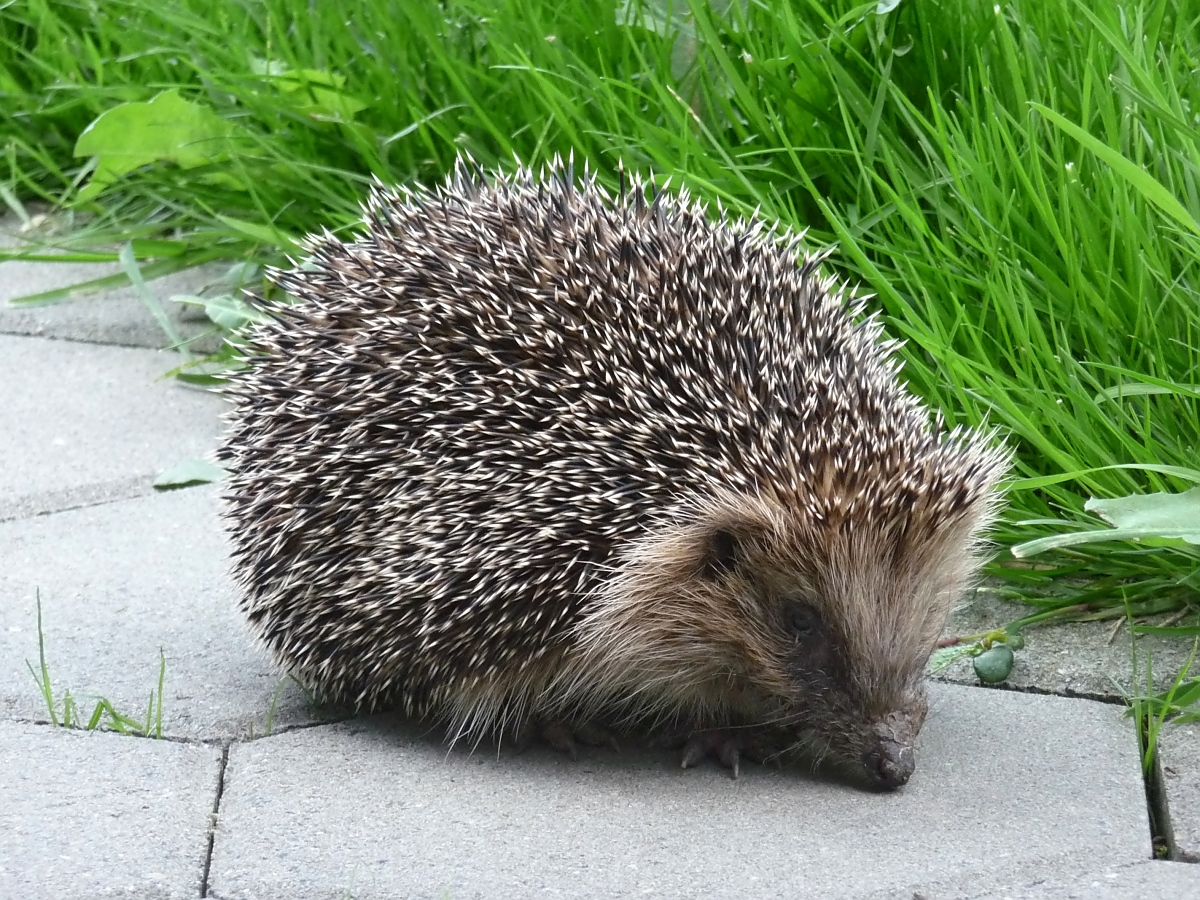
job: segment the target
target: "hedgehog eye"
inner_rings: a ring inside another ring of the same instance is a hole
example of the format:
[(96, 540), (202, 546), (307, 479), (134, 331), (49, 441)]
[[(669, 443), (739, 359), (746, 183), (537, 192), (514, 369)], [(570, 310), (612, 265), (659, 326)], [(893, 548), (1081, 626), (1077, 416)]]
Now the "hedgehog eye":
[(738, 541), (735, 535), (729, 530), (721, 528), (716, 530), (710, 535), (708, 550), (702, 573), (706, 578), (714, 579), (730, 571), (737, 565), (739, 553)]
[(789, 634), (799, 640), (810, 641), (818, 636), (823, 630), (821, 619), (814, 609), (806, 603), (795, 601), (787, 604), (784, 609), (784, 624)]
[(820, 614), (810, 604), (797, 600), (787, 600), (781, 610), (784, 632), (790, 639), (790, 671), (797, 684), (806, 685), (805, 690), (809, 692), (837, 673), (839, 655), (831, 634)]

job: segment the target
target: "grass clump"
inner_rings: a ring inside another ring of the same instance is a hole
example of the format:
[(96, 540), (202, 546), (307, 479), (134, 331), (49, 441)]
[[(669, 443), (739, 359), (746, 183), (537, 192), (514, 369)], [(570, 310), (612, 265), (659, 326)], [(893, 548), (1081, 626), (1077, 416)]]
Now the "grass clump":
[(55, 695), (46, 658), (40, 592), (36, 599), (39, 654), (39, 663), (37, 669), (27, 659), (27, 666), (36, 683), (45, 703), (50, 721), (53, 725), (69, 728), (80, 728), (91, 731), (101, 728), (127, 734), (158, 738), (162, 737), (163, 692), (165, 677), (165, 657), (160, 650), (160, 663), (156, 688), (150, 692), (145, 719), (136, 719), (117, 710), (111, 702), (103, 697), (98, 697), (90, 715), (86, 715), (69, 689), (65, 689), (60, 698)]
[[(622, 0), (581, 5), (531, 0), (370, 0), (350, 8), (301, 0), (57, 0), (29, 0), (0, 19), (0, 115), (7, 195), (90, 213), (89, 227), (57, 242), (57, 250), (136, 263), (144, 277), (218, 257), (255, 265), (282, 261), (306, 231), (350, 228), (369, 181), (435, 181), (464, 149), (485, 165), (575, 151), (615, 184), (617, 163), (674, 177), (703, 198), (809, 230), (810, 243), (838, 246), (831, 265), (874, 293), (891, 332), (905, 339), (906, 376), (954, 424), (997, 425), (1019, 449), (1011, 507), (996, 536), (1006, 548), (1093, 522), (1084, 506), (1090, 499), (1181, 492), (1195, 481), (1200, 412), (1200, 11), (1184, 0), (1124, 0), (1099, 6), (1076, 0), (820, 2), (816, 0)], [(1176, 632), (1198, 634), (1198, 546), (1183, 539), (1061, 545), (1036, 564), (1002, 557), (990, 570), (1036, 608), (1026, 620), (1174, 614)]]
[(1175, 841), (1159, 749), (1164, 729), (1200, 721), (1200, 676), (1190, 675), (1199, 645), (1194, 642), (1191, 654), (1166, 690), (1154, 693), (1153, 661), (1147, 656), (1144, 671), (1139, 662), (1136, 645), (1132, 648), (1135, 684), (1144, 676), (1145, 693), (1127, 698), (1129, 715), (1134, 719), (1142, 765), (1151, 830), (1154, 857), (1160, 859), (1180, 859), (1179, 849)]

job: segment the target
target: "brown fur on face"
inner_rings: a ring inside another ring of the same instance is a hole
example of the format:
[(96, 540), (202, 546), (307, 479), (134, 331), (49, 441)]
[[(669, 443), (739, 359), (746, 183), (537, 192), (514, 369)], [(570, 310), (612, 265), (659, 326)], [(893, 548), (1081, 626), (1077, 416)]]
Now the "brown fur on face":
[(986, 499), (913, 542), (901, 521), (866, 526), (816, 521), (773, 500), (730, 495), (695, 508), (655, 529), (625, 556), (623, 564), (577, 629), (578, 653), (557, 683), (568, 687), (565, 695), (601, 696), (637, 712), (637, 717), (680, 718), (691, 729), (769, 725), (789, 746), (841, 762), (878, 780), (879, 755), (904, 758), (904, 773), (892, 776), (892, 787), (908, 779), (913, 743), (927, 714), (923, 669), (952, 607), (975, 571), (977, 536), (990, 514)]

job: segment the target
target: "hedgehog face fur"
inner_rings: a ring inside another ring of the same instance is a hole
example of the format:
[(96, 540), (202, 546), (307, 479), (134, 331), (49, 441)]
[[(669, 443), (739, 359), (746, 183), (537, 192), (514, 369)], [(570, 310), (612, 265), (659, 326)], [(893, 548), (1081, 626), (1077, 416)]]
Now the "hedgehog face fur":
[(226, 493), (234, 566), (251, 626), (282, 663), (321, 697), (368, 710), (388, 706), (447, 721), (454, 736), (512, 733), (535, 721), (648, 723), (722, 732), (735, 749), (761, 739), (779, 752), (800, 748), (839, 760), (881, 788), (903, 785), (913, 770), (912, 745), (926, 713), (922, 671), (950, 609), (976, 571), (979, 536), (992, 519), (1008, 457), (984, 434), (944, 430), (900, 383), (891, 345), (853, 297), (817, 272), (818, 258), (796, 259), (797, 240), (751, 220), (710, 219), (697, 203), (659, 191), (648, 204), (640, 180), (616, 197), (557, 162), (540, 179), (526, 169), (485, 179), (462, 164), (443, 189), (373, 193), (363, 235), (348, 243), (327, 235), (309, 240), (306, 263), (272, 278), (297, 299), (248, 334), (244, 369), (231, 379), (231, 429), (220, 456), (231, 472)]
[(683, 525), (661, 527), (629, 554), (620, 575), (607, 584), (579, 630), (582, 653), (567, 670), (591, 691), (598, 680), (642, 715), (654, 710), (694, 722), (722, 722), (736, 729), (772, 724), (776, 749), (801, 748), (855, 767), (879, 787), (903, 785), (914, 769), (913, 744), (927, 713), (923, 669), (952, 604), (971, 579), (971, 536), (980, 522), (963, 518), (914, 540), (856, 522), (857, 529), (810, 521), (787, 506), (760, 499), (727, 497)]

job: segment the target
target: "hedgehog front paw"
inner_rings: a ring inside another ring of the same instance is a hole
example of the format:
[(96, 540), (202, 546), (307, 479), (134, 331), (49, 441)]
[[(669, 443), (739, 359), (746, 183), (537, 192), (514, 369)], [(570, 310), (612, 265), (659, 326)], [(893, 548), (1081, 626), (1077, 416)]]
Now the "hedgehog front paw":
[[(569, 755), (572, 760), (578, 760), (578, 744), (590, 747), (606, 746), (619, 753), (619, 746), (614, 736), (604, 727), (592, 722), (572, 723), (561, 720), (536, 723), (532, 728), (533, 733), (543, 742), (558, 751)], [(522, 742), (522, 746), (527, 746), (531, 735), (527, 732)]]
[(689, 768), (710, 757), (717, 759), (723, 767), (731, 770), (733, 779), (739, 778), (741, 760), (745, 759), (761, 764), (770, 759), (778, 759), (783, 749), (773, 735), (764, 729), (740, 728), (723, 728), (693, 732), (684, 744), (681, 754), (681, 768)]

